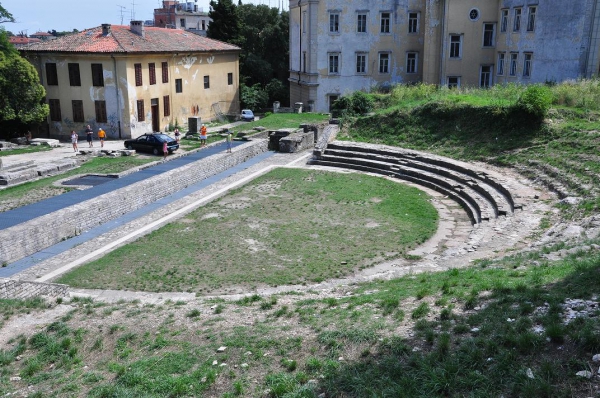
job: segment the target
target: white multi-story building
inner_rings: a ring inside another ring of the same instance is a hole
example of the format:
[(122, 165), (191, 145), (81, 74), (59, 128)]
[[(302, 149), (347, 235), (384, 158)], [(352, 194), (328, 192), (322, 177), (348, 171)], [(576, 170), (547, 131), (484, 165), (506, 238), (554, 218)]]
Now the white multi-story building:
[(367, 91), (372, 88), (419, 82), (453, 86), (489, 86), (499, 83), (535, 83), (598, 76), (600, 49), (600, 0), (572, 0), (567, 2), (556, 0), (290, 0), (290, 103), (302, 102), (306, 108), (316, 111), (329, 111), (331, 103), (341, 95), (359, 90)]

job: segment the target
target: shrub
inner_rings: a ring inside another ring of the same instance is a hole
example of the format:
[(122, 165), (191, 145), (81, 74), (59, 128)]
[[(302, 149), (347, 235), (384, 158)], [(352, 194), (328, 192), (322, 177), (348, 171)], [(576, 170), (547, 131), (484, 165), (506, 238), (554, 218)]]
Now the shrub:
[(517, 102), (517, 107), (536, 117), (541, 119), (545, 117), (552, 103), (552, 93), (547, 86), (537, 85), (531, 85), (522, 93)]

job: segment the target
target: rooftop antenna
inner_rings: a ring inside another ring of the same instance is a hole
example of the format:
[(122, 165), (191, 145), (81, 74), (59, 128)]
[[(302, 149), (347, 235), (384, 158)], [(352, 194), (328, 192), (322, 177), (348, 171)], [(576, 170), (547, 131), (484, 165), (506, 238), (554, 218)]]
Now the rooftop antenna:
[(131, 20), (135, 20), (135, 4), (136, 6), (135, 0), (133, 0), (131, 4), (132, 5), (131, 16)]
[(120, 7), (120, 11), (121, 25), (123, 25), (124, 11), (125, 9), (126, 11), (126, 7), (119, 5), (116, 6), (119, 7)]

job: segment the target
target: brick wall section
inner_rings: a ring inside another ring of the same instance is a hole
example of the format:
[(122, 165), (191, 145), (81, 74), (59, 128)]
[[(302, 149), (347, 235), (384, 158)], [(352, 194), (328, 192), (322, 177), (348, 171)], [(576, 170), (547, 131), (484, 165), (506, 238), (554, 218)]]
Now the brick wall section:
[(233, 154), (220, 153), (134, 184), (54, 212), (4, 230), (0, 231), (0, 263), (10, 263), (48, 247), (119, 217), (178, 191), (186, 187), (230, 168), (268, 150), (268, 140), (255, 136), (252, 141), (235, 148)]
[(66, 297), (68, 294), (68, 286), (60, 284), (44, 283), (20, 281), (5, 279), (0, 279), (0, 299), (25, 299), (39, 296), (58, 297)]

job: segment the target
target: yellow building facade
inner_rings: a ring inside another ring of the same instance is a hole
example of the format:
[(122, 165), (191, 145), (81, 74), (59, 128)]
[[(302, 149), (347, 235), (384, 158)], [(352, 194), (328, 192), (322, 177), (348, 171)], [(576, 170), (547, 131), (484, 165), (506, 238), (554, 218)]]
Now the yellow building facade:
[(132, 21), (131, 26), (112, 26), (107, 24), (45, 43), (36, 43), (20, 51), (35, 67), (46, 90), (50, 113), (45, 129), (48, 137), (66, 139), (72, 130), (82, 133), (88, 124), (96, 131), (101, 127), (107, 132), (108, 138), (132, 138), (148, 132), (161, 131), (176, 125), (185, 128), (190, 118), (202, 121), (212, 120), (222, 114), (239, 114), (239, 47), (233, 46), (180, 30), (144, 27), (140, 21)]

